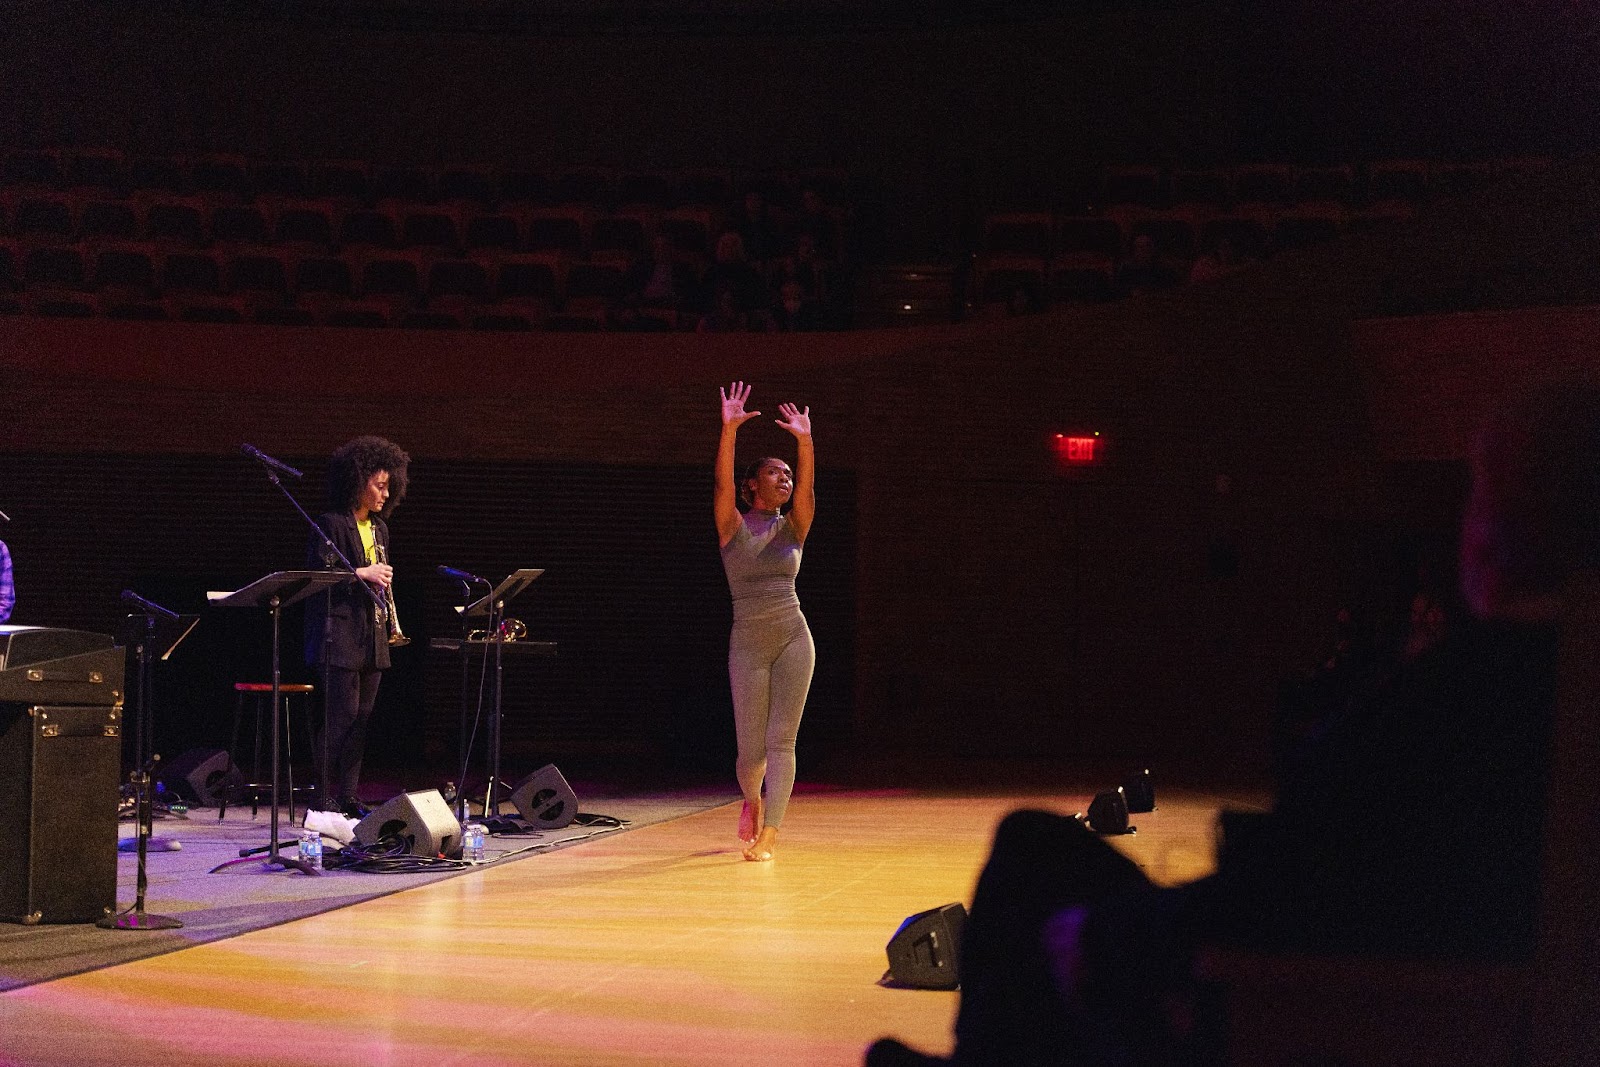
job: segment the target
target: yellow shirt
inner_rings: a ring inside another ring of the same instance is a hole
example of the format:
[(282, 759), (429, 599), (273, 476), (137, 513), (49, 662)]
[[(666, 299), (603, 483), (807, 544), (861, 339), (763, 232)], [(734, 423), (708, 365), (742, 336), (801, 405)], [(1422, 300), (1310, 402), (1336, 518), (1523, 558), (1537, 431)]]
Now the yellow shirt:
[(357, 526), (365, 557), (365, 563), (369, 565), (376, 562), (376, 541), (372, 521), (369, 519), (357, 521)]

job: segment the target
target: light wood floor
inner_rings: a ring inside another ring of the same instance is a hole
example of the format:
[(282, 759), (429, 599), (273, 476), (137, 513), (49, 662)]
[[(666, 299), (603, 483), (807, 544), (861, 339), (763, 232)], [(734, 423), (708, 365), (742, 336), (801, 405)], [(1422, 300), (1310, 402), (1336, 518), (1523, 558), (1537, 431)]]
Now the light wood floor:
[[(953, 900), (967, 903), (996, 822), (1022, 804), (1069, 812), (1086, 806), (1087, 796), (933, 797), (894, 792), (798, 795), (790, 808), (776, 862), (743, 863), (733, 845), (737, 807), (720, 809), (471, 874), (233, 939), (0, 995), (0, 1064), (11, 1067), (163, 1064), (431, 1065), (570, 1064), (858, 1064), (869, 1041), (889, 1033), (929, 1051), (948, 1052), (957, 993), (881, 988), (887, 939), (906, 916)], [(1184, 881), (1211, 869), (1214, 798), (1160, 796), (1161, 810), (1135, 818), (1141, 833), (1117, 841), (1160, 883)]]

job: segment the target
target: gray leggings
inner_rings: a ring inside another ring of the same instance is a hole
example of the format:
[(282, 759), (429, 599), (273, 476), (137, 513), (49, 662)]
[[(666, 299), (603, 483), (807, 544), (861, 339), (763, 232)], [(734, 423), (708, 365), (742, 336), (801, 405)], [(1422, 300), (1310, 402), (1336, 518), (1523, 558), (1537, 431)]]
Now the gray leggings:
[(760, 796), (763, 779), (766, 783), (765, 826), (779, 827), (793, 788), (796, 770), (795, 743), (815, 664), (815, 646), (803, 615), (797, 610), (792, 616), (735, 622), (730, 641), (729, 666), (737, 739), (736, 776), (745, 799), (753, 801)]

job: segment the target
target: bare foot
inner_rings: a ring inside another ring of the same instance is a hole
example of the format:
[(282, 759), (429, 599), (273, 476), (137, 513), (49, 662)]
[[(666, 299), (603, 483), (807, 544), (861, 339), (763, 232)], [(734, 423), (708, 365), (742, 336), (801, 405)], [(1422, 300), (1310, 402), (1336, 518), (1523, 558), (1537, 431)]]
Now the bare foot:
[(738, 827), (738, 836), (741, 842), (748, 846), (754, 842), (758, 833), (758, 819), (759, 815), (758, 806), (753, 806), (747, 799), (742, 806)]
[(764, 825), (754, 843), (744, 850), (743, 855), (745, 860), (755, 862), (763, 862), (772, 860), (774, 856), (778, 830), (774, 827)]

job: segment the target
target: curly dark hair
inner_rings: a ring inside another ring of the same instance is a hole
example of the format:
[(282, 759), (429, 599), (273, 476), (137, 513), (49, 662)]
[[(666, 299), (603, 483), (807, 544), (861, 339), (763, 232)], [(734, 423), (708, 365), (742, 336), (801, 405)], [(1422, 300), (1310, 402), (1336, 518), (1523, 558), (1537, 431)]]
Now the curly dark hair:
[[(758, 481), (763, 467), (770, 462), (782, 463), (787, 467), (788, 463), (780, 457), (772, 456), (762, 456), (746, 464), (737, 483), (738, 499), (748, 508), (753, 506), (753, 494), (751, 483)], [(786, 512), (792, 505), (792, 500), (779, 509)]]
[(350, 440), (338, 448), (330, 458), (327, 481), (329, 507), (337, 511), (354, 511), (364, 488), (372, 477), (381, 471), (389, 472), (389, 497), (379, 517), (386, 519), (406, 496), (409, 455), (393, 442), (381, 437), (366, 435)]

